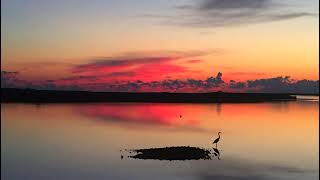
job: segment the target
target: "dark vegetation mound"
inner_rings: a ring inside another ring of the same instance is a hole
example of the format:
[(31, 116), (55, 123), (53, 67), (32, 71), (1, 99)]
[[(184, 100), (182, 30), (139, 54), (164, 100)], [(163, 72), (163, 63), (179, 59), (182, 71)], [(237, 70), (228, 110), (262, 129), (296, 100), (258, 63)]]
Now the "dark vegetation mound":
[(210, 150), (205, 149), (196, 147), (190, 147), (182, 146), (180, 147), (171, 147), (159, 148), (143, 149), (139, 149), (131, 150), (129, 151), (137, 154), (128, 157), (138, 159), (144, 159), (165, 160), (194, 160), (207, 159), (211, 159), (210, 154), (211, 154)]

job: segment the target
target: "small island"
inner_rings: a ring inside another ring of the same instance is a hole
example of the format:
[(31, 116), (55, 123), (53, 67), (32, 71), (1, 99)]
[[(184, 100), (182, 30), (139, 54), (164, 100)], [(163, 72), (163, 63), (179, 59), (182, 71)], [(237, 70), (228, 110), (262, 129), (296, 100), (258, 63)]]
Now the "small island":
[(134, 155), (127, 156), (130, 157), (128, 158), (147, 160), (147, 159), (158, 160), (167, 160), (171, 161), (178, 160), (199, 160), (201, 159), (206, 160), (210, 160), (211, 158), (211, 150), (197, 147), (181, 146), (177, 146), (179, 147), (169, 147), (159, 148), (141, 149), (129, 150), (130, 153), (134, 153)]

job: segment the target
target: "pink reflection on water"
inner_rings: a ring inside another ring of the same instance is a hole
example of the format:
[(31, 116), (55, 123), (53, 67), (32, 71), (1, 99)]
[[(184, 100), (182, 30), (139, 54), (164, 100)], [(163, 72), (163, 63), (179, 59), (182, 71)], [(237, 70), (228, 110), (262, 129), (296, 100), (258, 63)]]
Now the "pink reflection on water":
[(196, 126), (200, 124), (200, 121), (198, 115), (202, 114), (200, 108), (195, 108), (190, 106), (175, 104), (170, 105), (166, 104), (133, 104), (135, 105), (129, 104), (94, 104), (90, 105), (85, 105), (80, 107), (78, 111), (87, 116), (108, 121), (127, 122), (147, 124), (153, 124), (169, 126)]

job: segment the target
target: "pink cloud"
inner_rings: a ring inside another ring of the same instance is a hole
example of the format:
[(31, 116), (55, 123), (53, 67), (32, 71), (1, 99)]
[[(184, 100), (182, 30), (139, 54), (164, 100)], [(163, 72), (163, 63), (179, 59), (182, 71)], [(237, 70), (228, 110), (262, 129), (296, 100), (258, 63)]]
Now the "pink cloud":
[(97, 59), (92, 62), (86, 64), (75, 66), (73, 70), (73, 73), (82, 74), (93, 74), (91, 73), (99, 74), (108, 73), (111, 71), (117, 71), (129, 69), (135, 67), (146, 64), (156, 64), (175, 60), (174, 58), (170, 57), (140, 57), (142, 58), (138, 58), (116, 59)]

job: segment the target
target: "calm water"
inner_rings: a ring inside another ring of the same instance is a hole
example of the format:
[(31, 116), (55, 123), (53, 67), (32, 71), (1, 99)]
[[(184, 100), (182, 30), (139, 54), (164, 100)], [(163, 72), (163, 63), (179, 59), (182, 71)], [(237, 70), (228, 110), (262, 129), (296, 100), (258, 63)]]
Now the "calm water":
[[(1, 178), (13, 180), (18, 179), (30, 179), (53, 180), (64, 179), (69, 180), (122, 179), (222, 179), (231, 180), (290, 179), (318, 179), (319, 175), (318, 156), (319, 151), (318, 147), (319, 101), (299, 101), (294, 102), (231, 104), (151, 104), (126, 103), (116, 104), (107, 103), (93, 104), (49, 104), (43, 105), (21, 104), (1, 104), (1, 146)], [(134, 148), (146, 148), (172, 146), (194, 146), (208, 148), (213, 147), (212, 142), (217, 136), (218, 131), (222, 132), (218, 147), (221, 153), (220, 160), (216, 159), (208, 160), (174, 161), (142, 160), (127, 158), (127, 154), (119, 150)], [(123, 160), (119, 157), (124, 154)]]

